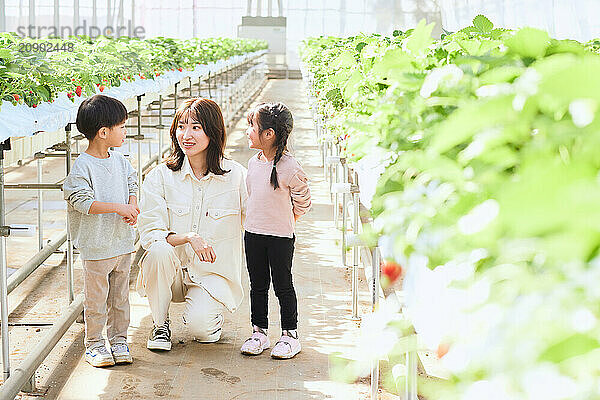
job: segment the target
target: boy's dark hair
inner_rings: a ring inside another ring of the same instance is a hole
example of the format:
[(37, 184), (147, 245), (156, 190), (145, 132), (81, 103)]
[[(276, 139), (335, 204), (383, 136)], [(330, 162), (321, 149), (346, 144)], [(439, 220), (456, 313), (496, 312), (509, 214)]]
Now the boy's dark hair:
[(257, 105), (255, 109), (250, 111), (248, 115), (248, 121), (251, 125), (255, 115), (257, 118), (258, 128), (261, 133), (269, 128), (273, 129), (275, 136), (275, 141), (276, 153), (273, 162), (273, 167), (270, 178), (270, 181), (275, 191), (279, 186), (277, 175), (276, 164), (281, 158), (283, 154), (287, 149), (287, 140), (293, 128), (293, 120), (292, 113), (286, 105), (280, 102), (274, 103), (262, 103)]
[(221, 162), (224, 157), (224, 151), (226, 140), (226, 134), (223, 116), (220, 108), (217, 103), (212, 100), (204, 98), (191, 98), (183, 102), (177, 110), (170, 129), (171, 145), (171, 153), (166, 162), (167, 167), (173, 171), (178, 171), (182, 168), (185, 158), (185, 154), (178, 144), (177, 135), (177, 128), (180, 122), (185, 123), (189, 121), (199, 123), (202, 127), (205, 134), (209, 137), (210, 141), (206, 151), (207, 171), (202, 172), (218, 175), (223, 175), (231, 171), (221, 168)]
[(90, 141), (94, 139), (100, 129), (104, 127), (111, 128), (123, 122), (127, 119), (127, 110), (123, 103), (117, 99), (103, 95), (95, 95), (81, 102), (78, 110), (76, 122), (77, 129)]

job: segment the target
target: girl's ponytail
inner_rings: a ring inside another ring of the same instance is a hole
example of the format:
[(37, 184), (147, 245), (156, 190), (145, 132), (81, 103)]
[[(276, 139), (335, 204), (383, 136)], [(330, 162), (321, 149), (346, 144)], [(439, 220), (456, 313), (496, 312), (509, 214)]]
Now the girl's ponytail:
[(257, 117), (260, 132), (270, 128), (275, 132), (275, 141), (276, 153), (273, 162), (273, 167), (270, 178), (270, 182), (275, 190), (279, 188), (277, 172), (276, 166), (283, 154), (287, 149), (287, 140), (293, 128), (293, 118), (291, 112), (283, 103), (278, 102), (276, 103), (260, 103), (252, 114), (257, 114), (258, 118)]

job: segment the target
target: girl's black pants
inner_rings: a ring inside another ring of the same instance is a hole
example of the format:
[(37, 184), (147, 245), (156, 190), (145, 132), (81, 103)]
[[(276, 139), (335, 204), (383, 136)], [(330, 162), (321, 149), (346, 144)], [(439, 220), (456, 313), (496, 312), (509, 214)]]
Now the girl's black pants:
[(250, 281), (251, 323), (263, 329), (268, 329), (268, 291), (272, 279), (275, 294), (279, 301), (282, 330), (295, 330), (297, 326), (297, 298), (293, 284), (291, 272), (295, 238), (280, 237), (268, 235), (256, 234), (246, 231), (244, 237), (246, 259)]

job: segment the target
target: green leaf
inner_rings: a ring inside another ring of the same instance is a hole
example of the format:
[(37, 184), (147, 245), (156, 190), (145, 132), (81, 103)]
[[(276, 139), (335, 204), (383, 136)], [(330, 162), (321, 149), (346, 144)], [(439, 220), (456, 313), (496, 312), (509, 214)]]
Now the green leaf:
[(356, 93), (359, 86), (363, 78), (362, 74), (356, 69), (347, 81), (343, 89), (343, 94), (345, 99), (349, 99)]
[(335, 88), (330, 90), (326, 93), (326, 97), (328, 100), (333, 102), (338, 101), (341, 99), (341, 93), (339, 88)]
[(404, 73), (413, 69), (410, 64), (414, 61), (414, 57), (399, 48), (390, 48), (385, 54), (374, 66), (372, 70), (373, 75), (382, 78), (382, 80), (388, 79), (397, 80), (403, 77)]
[(346, 51), (342, 53), (332, 61), (331, 66), (331, 67), (335, 69), (344, 68), (349, 68), (355, 65), (356, 64), (356, 60), (355, 59), (351, 53), (347, 51)]
[(577, 356), (585, 354), (600, 347), (598, 340), (587, 335), (577, 333), (547, 348), (541, 355), (539, 359), (541, 361), (548, 361), (556, 363), (559, 363), (567, 359)]
[(522, 57), (535, 58), (542, 57), (545, 53), (550, 44), (550, 38), (547, 32), (538, 29), (526, 27), (519, 30), (513, 37), (508, 39), (506, 43), (512, 53), (516, 54)]
[(49, 101), (50, 99), (50, 90), (46, 87), (41, 85), (36, 87), (36, 92), (41, 96), (44, 101)]
[(362, 42), (361, 42), (357, 44), (355, 48), (358, 53), (360, 53), (362, 50), (367, 44), (368, 43)]
[(410, 50), (412, 54), (417, 55), (421, 55), (425, 53), (429, 47), (433, 42), (431, 35), (435, 22), (427, 25), (425, 19), (422, 19), (409, 37), (405, 40), (405, 47)]
[(10, 50), (6, 49), (0, 49), (0, 58), (1, 58), (9, 62), (13, 60), (14, 57), (13, 56)]
[(488, 18), (483, 15), (477, 15), (473, 20), (473, 25), (479, 32), (484, 33), (489, 33), (491, 32), (493, 28), (493, 24)]

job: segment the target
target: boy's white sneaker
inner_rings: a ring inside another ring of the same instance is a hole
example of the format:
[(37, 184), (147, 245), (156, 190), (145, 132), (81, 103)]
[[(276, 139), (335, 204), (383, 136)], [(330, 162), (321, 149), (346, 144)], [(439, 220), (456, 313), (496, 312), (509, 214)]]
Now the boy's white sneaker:
[(111, 352), (109, 352), (104, 344), (103, 344), (90, 349), (86, 349), (85, 356), (85, 360), (91, 365), (95, 367), (103, 367), (115, 365), (115, 361)]
[(277, 359), (288, 359), (292, 358), (296, 355), (301, 351), (301, 345), (296, 333), (294, 338), (289, 331), (283, 333), (280, 339), (273, 348), (271, 352), (271, 357)]
[(260, 328), (255, 327), (253, 334), (243, 344), (241, 348), (241, 353), (247, 355), (257, 355), (261, 354), (264, 350), (269, 348), (270, 344), (269, 339), (265, 331)]
[(133, 362), (133, 359), (130, 353), (129, 347), (128, 347), (127, 343), (116, 343), (111, 346), (111, 350), (114, 360), (115, 364), (129, 364)]

